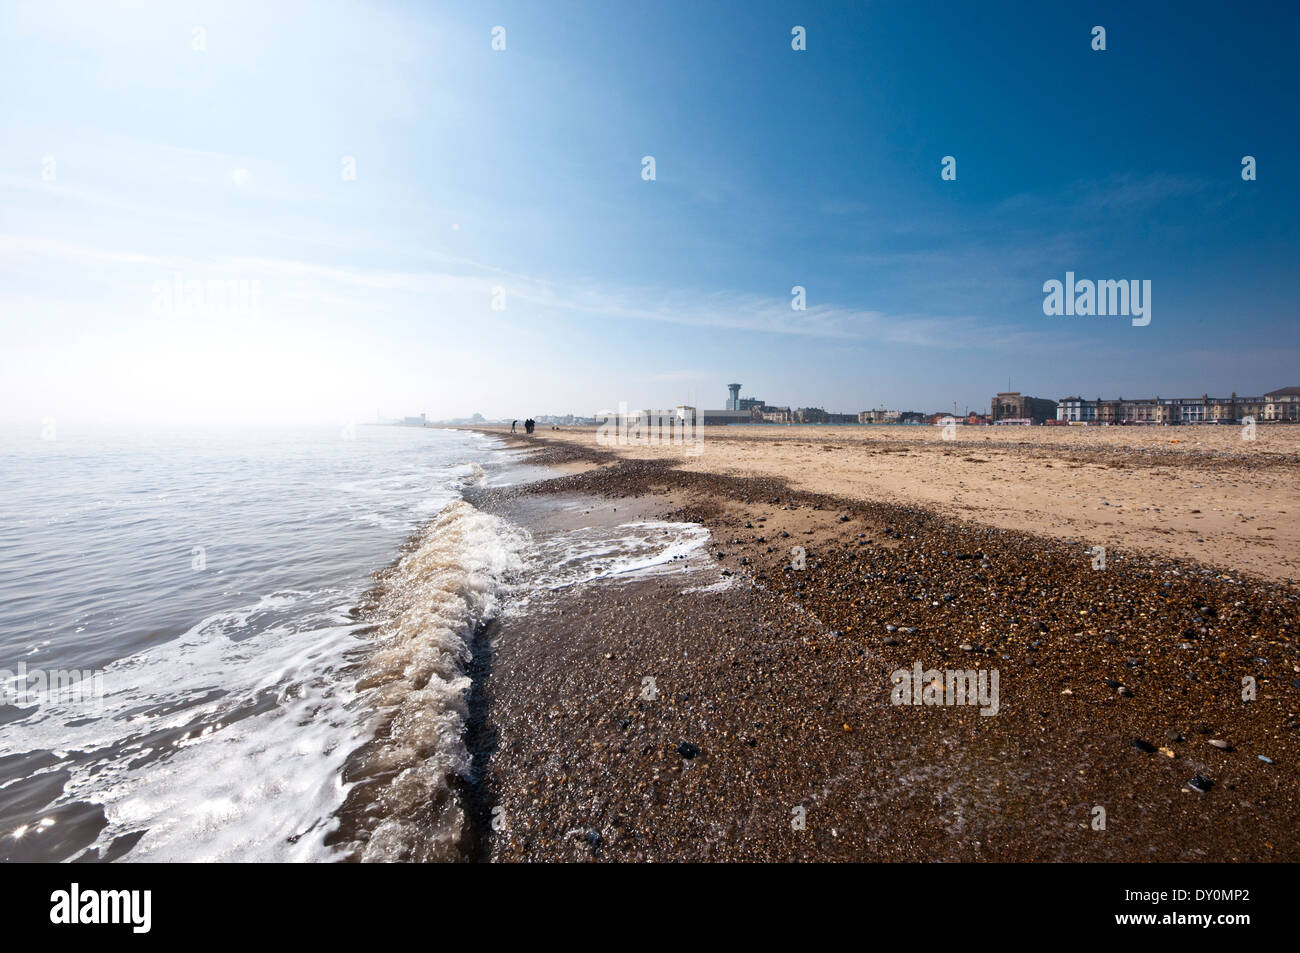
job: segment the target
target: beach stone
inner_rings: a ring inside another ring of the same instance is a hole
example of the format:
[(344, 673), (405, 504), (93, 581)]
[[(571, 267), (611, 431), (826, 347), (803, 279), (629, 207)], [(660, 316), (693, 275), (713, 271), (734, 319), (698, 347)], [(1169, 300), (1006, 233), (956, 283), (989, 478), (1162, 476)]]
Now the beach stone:
[(1199, 792), (1204, 793), (1208, 792), (1213, 787), (1214, 781), (1200, 774), (1196, 774), (1188, 781), (1188, 787)]
[(689, 760), (694, 758), (699, 754), (700, 750), (697, 746), (691, 743), (683, 741), (678, 745), (677, 750), (680, 755), (685, 759)]
[(1210, 739), (1208, 743), (1212, 746), (1225, 751), (1230, 751), (1234, 750), (1232, 745), (1228, 741), (1220, 739)]
[(1157, 748), (1147, 742), (1140, 739), (1134, 739), (1132, 742), (1132, 746), (1138, 750), (1148, 754), (1156, 752)]

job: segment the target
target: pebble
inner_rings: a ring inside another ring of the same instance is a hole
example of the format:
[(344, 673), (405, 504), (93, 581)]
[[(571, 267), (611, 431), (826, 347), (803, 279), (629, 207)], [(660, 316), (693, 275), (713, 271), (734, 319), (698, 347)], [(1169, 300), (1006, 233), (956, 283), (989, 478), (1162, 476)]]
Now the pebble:
[(1199, 792), (1204, 793), (1208, 792), (1214, 784), (1213, 780), (1199, 774), (1192, 776), (1188, 783), (1188, 787)]
[(1230, 751), (1234, 750), (1232, 745), (1228, 741), (1220, 739), (1210, 739), (1208, 743), (1212, 746), (1225, 751)]
[(695, 745), (691, 743), (682, 741), (677, 748), (678, 753), (685, 759), (689, 760), (695, 758), (699, 753), (700, 749)]
[(1133, 747), (1145, 753), (1152, 753), (1156, 752), (1157, 748), (1147, 742), (1140, 739), (1135, 739), (1131, 742)]
[(1275, 764), (1274, 760), (1264, 755), (1259, 755), (1258, 758), (1261, 761), (1268, 764)]

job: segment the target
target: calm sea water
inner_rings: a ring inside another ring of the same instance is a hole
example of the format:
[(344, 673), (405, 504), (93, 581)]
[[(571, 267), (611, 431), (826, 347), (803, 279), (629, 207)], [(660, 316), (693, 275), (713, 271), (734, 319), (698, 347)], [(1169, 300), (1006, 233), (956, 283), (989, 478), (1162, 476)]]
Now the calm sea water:
[[(481, 435), (430, 429), (358, 427), (352, 440), (338, 432), (85, 438), (61, 433), (56, 441), (10, 439), (0, 445), (0, 666), (14, 704), (0, 705), (0, 858), (50, 860), (112, 856), (199, 859), (322, 857), (321, 833), (341, 796), (340, 765), (365, 732), (348, 666), (367, 643), (351, 611), (371, 582), (370, 573), (390, 562), (414, 528), (443, 509), (502, 455)], [(24, 663), (29, 672), (82, 671), (100, 676), (103, 697), (23, 694), (14, 680)]]

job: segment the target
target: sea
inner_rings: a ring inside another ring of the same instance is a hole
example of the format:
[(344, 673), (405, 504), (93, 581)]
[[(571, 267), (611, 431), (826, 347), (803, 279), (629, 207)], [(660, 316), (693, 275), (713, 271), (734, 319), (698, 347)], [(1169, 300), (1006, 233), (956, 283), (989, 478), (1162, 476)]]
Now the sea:
[(709, 533), (698, 525), (645, 520), (538, 532), (472, 505), (473, 491), (551, 477), (487, 434), (429, 427), (360, 426), (354, 428), (243, 433), (25, 434), (0, 437), (0, 861), (314, 861), (455, 860), (464, 818), (454, 790), (471, 769), (464, 741), (471, 646), (487, 622), (596, 579), (629, 579), (655, 572), (705, 571)]

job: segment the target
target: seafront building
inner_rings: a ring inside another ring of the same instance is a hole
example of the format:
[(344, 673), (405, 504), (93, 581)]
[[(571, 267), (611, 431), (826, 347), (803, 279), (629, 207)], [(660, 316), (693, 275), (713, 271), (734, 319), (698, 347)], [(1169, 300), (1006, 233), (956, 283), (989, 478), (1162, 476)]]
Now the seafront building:
[(763, 400), (756, 397), (740, 397), (741, 383), (732, 383), (727, 385), (729, 395), (724, 408), (719, 410), (705, 409), (700, 412), (702, 423), (709, 426), (735, 424), (768, 423), (803, 423), (832, 424), (859, 423), (859, 415), (828, 412), (824, 409), (811, 407), (797, 408), (770, 406)]
[(999, 392), (992, 398), (990, 418), (992, 423), (1019, 424), (1039, 424), (1058, 418), (1058, 405), (1056, 401), (1023, 395), (1019, 392)]
[[(640, 416), (650, 417), (659, 412), (711, 426), (746, 424), (909, 424), (1022, 425), (1063, 424), (1086, 425), (1236, 423), (1248, 417), (1260, 422), (1300, 422), (1300, 387), (1286, 387), (1258, 397), (1240, 397), (1234, 393), (1224, 399), (1205, 395), (1195, 398), (1087, 399), (1080, 396), (1063, 397), (1058, 401), (1007, 391), (993, 395), (988, 416), (968, 409), (965, 415), (944, 412), (934, 413), (879, 409), (864, 410), (854, 414), (830, 412), (820, 407), (771, 406), (760, 398), (740, 396), (741, 383), (726, 384), (729, 394), (724, 409), (700, 409), (682, 404), (670, 412), (639, 411)], [(589, 420), (598, 424), (617, 415), (605, 410)], [(556, 418), (557, 423), (582, 422), (583, 418)], [(419, 423), (414, 417), (406, 422)]]
[(1260, 421), (1300, 422), (1300, 387), (1285, 387), (1258, 397), (1239, 397), (1235, 392), (1227, 397), (1160, 397), (1133, 399), (1118, 398), (1111, 400), (1096, 399), (1092, 400), (1076, 396), (1062, 398), (1057, 407), (1056, 420), (1069, 424), (1167, 424), (1236, 423), (1247, 417)]

